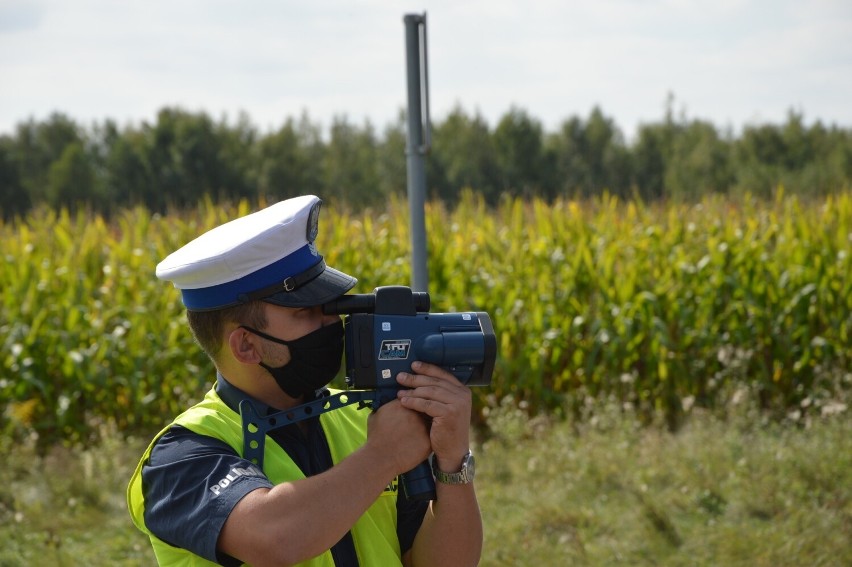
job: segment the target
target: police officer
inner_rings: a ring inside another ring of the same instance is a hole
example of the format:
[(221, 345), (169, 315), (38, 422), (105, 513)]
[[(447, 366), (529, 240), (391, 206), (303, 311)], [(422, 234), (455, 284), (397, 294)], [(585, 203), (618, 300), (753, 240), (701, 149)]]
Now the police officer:
[[(337, 373), (342, 361), (343, 330), (340, 318), (323, 314), (321, 306), (351, 290), (357, 280), (326, 265), (315, 246), (321, 201), (313, 195), (286, 200), (213, 229), (168, 256), (157, 266), (157, 275), (180, 289), (193, 336), (217, 368), (217, 382), (200, 403), (188, 409), (157, 435), (143, 455), (128, 488), (128, 504), (134, 523), (148, 535), (161, 565), (315, 565), (319, 566), (472, 565), (478, 563), (482, 542), (481, 518), (473, 484), (472, 458), (469, 449), (471, 391), (440, 367), (416, 362), (396, 379), (405, 389), (374, 413), (348, 406), (270, 431), (263, 450), (262, 467), (243, 457), (244, 450), (240, 404), (247, 399), (260, 415), (286, 410), (330, 394), (325, 387)], [(430, 502), (408, 501), (397, 489), (397, 477), (425, 460), (432, 452), (438, 499)]]

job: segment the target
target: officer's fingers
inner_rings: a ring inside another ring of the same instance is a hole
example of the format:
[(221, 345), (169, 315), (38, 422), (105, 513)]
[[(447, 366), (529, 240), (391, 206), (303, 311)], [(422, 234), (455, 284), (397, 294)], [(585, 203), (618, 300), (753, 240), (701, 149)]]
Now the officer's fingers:
[(409, 390), (400, 390), (396, 396), (404, 407), (424, 413), (434, 419), (457, 419), (457, 416), (469, 416), (473, 397), (467, 388), (459, 392), (449, 392), (443, 388), (428, 386), (424, 386)]
[(449, 381), (455, 384), (460, 383), (454, 375), (442, 367), (432, 364), (419, 361), (414, 361), (412, 364), (412, 372), (421, 375), (425, 375), (443, 381)]
[(425, 388), (429, 387), (446, 391), (452, 395), (458, 395), (469, 389), (455, 378), (452, 374), (432, 365), (425, 365), (421, 363), (414, 363), (413, 368), (414, 372), (402, 372), (397, 375), (397, 383), (408, 388)]
[(450, 405), (460, 405), (464, 406), (471, 405), (472, 395), (469, 388), (459, 385), (453, 386), (446, 382), (428, 376), (399, 373), (398, 382), (407, 388), (399, 390), (396, 396), (400, 399), (415, 397)]
[(409, 390), (410, 391), (400, 391), (398, 395), (398, 399), (403, 406), (429, 416), (433, 419), (437, 418), (439, 419), (451, 413), (451, 406), (444, 402), (428, 397), (422, 397)]

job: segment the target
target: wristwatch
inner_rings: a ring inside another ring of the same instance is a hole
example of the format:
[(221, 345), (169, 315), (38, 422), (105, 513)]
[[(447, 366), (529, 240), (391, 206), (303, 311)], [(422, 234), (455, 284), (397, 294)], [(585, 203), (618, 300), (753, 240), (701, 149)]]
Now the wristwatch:
[(432, 468), (433, 474), (436, 480), (441, 483), (450, 485), (467, 484), (474, 480), (475, 472), (475, 459), (470, 449), (463, 458), (460, 471), (455, 473), (445, 473), (438, 468), (437, 459), (433, 457), (432, 462)]

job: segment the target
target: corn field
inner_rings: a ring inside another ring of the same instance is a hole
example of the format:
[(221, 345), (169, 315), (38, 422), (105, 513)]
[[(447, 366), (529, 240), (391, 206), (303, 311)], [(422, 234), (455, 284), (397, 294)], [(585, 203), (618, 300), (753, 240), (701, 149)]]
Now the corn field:
[[(709, 198), (695, 204), (650, 205), (603, 196), (594, 200), (545, 202), (507, 198), (491, 209), (473, 193), (467, 193), (453, 209), (431, 202), (426, 210), (432, 311), (482, 310), (491, 314), (500, 350), (491, 387), (474, 389), (478, 417), (484, 420), (489, 408), (510, 401), (532, 413), (583, 414), (591, 400), (612, 400), (652, 419), (661, 416), (674, 426), (695, 407), (721, 411), (745, 392), (770, 414), (781, 415), (842, 411), (852, 385), (852, 199), (849, 192), (805, 203), (780, 191), (775, 200)], [(0, 224), (2, 240), (0, 338), (0, 431), (38, 436), (41, 442), (94, 440), (105, 426), (129, 432), (152, 430), (202, 394), (215, 378), (213, 368), (190, 337), (178, 291), (154, 278), (154, 266), (169, 253), (211, 227), (252, 211), (247, 203), (224, 207), (207, 201), (190, 210), (155, 216), (142, 208), (127, 209), (107, 220), (92, 213), (39, 209), (14, 222)], [(377, 286), (410, 283), (407, 203), (395, 199), (382, 208), (355, 212), (326, 207), (321, 215), (318, 247), (330, 265), (360, 278), (355, 292), (367, 293)]]

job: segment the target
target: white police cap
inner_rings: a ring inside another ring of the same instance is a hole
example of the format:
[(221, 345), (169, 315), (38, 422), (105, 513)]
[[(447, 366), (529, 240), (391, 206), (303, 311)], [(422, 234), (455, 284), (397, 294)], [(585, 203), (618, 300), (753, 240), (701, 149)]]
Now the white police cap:
[(289, 199), (212, 229), (166, 257), (156, 268), (157, 277), (171, 282), (181, 291), (183, 303), (188, 309), (201, 311), (223, 308), (258, 299), (288, 307), (306, 307), (324, 304), (344, 294), (354, 286), (357, 279), (327, 266), (314, 245), (318, 230), (318, 217), (322, 201), (316, 196), (309, 195)]

